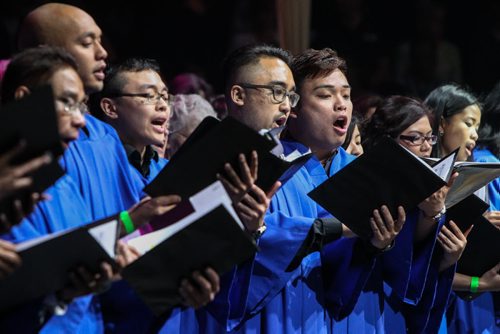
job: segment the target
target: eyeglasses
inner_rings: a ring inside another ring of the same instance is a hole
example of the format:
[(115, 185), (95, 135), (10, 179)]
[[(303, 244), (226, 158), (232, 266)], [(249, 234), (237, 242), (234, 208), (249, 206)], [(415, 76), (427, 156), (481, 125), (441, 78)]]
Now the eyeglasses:
[(404, 135), (400, 135), (399, 138), (403, 140), (405, 140), (409, 142), (413, 145), (421, 145), (426, 141), (431, 145), (432, 145), (436, 144), (437, 140), (437, 136), (435, 135), (426, 136), (418, 135), (410, 136)]
[(289, 99), (291, 107), (295, 107), (300, 99), (300, 95), (293, 91), (287, 91), (284, 87), (277, 85), (261, 85), (246, 83), (238, 83), (237, 85), (245, 88), (254, 89), (258, 89), (262, 88), (271, 90), (273, 95), (274, 103), (278, 104), (283, 102), (287, 96)]
[(110, 97), (136, 97), (140, 98), (139, 100), (142, 104), (149, 105), (154, 105), (161, 101), (165, 102), (166, 103), (170, 106), (171, 106), (174, 100), (174, 95), (169, 94), (165, 93), (158, 94), (144, 93), (118, 93), (110, 95)]
[(63, 104), (63, 109), (66, 114), (73, 116), (79, 116), (88, 113), (88, 109), (87, 105), (83, 102), (72, 102), (65, 100), (57, 100)]

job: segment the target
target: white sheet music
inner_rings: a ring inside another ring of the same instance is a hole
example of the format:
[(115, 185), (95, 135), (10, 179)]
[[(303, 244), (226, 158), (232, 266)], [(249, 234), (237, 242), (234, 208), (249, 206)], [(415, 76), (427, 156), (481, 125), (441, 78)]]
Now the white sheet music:
[(108, 254), (111, 258), (115, 258), (115, 245), (117, 237), (117, 228), (118, 220), (113, 220), (95, 227), (89, 229), (88, 231), (95, 239)]
[(221, 205), (225, 207), (242, 229), (245, 228), (233, 208), (231, 200), (220, 181), (217, 181), (191, 197), (190, 200), (195, 212), (185, 217), (174, 224), (166, 227), (162, 229), (127, 241), (127, 243), (137, 249), (142, 254), (147, 252), (176, 233), (190, 225), (209, 212)]
[(455, 153), (448, 156), (440, 161), (435, 165), (432, 168), (438, 176), (440, 176), (444, 181), (448, 182), (449, 177), (451, 176), (451, 171), (454, 165), (458, 151), (455, 151)]

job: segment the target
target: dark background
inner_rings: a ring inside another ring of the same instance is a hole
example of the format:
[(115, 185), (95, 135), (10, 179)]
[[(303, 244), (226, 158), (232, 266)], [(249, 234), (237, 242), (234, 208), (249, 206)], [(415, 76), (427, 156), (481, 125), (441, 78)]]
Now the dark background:
[[(464, 2), (451, 1), (383, 0), (312, 0), (311, 35), (311, 46), (315, 48), (331, 47), (348, 61), (350, 81), (354, 96), (371, 92), (384, 95), (399, 93), (423, 97), (433, 88), (445, 82), (452, 81), (465, 85), (477, 93), (487, 92), (500, 77), (500, 0), (480, 0)], [(235, 47), (252, 42), (278, 43), (274, 0), (193, 0), (157, 1), (143, 0), (133, 2), (96, 0), (92, 1), (64, 1), (88, 11), (103, 30), (105, 45), (110, 54), (110, 62), (133, 56), (157, 58), (167, 80), (182, 72), (193, 72), (203, 76), (214, 86), (216, 92), (221, 92), (220, 64), (224, 56)], [(20, 21), (30, 10), (45, 2), (22, 0), (18, 1), (3, 1), (0, 5), (0, 58), (9, 58), (15, 51), (15, 35)], [(444, 41), (459, 55), (461, 75), (457, 76), (456, 69), (444, 76), (436, 75), (439, 65), (437, 54)], [(406, 72), (402, 75), (398, 69), (402, 60), (407, 60)], [(401, 57), (402, 46), (411, 51), (407, 57)]]

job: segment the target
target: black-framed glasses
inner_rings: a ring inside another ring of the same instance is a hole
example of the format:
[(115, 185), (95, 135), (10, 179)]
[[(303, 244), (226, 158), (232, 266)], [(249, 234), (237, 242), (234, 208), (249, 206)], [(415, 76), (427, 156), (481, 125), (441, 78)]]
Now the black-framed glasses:
[(246, 83), (238, 83), (237, 85), (245, 88), (254, 89), (268, 89), (272, 91), (274, 101), (273, 102), (277, 104), (282, 103), (287, 96), (289, 99), (291, 107), (295, 107), (300, 99), (300, 95), (293, 91), (288, 91), (283, 87), (279, 85), (262, 85)]
[(432, 145), (436, 144), (438, 136), (434, 135), (425, 136), (419, 135), (411, 135), (413, 136), (405, 135), (400, 135), (399, 138), (406, 141), (410, 142), (413, 145), (421, 145), (426, 141), (431, 145)]
[(155, 94), (149, 93), (128, 93), (122, 92), (120, 93), (112, 94), (109, 96), (113, 98), (124, 97), (136, 97), (140, 98), (139, 101), (143, 104), (150, 105), (154, 105), (161, 101), (167, 103), (170, 107), (174, 100), (174, 95), (166, 93), (159, 93)]

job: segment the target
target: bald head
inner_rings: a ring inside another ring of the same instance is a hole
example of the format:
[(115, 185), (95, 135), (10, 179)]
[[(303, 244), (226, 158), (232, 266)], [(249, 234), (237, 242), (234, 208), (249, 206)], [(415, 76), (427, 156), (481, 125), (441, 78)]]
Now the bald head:
[(57, 46), (63, 48), (73, 55), (78, 65), (78, 72), (84, 83), (86, 92), (91, 93), (102, 90), (102, 82), (104, 78), (105, 60), (107, 57), (107, 53), (101, 44), (101, 36), (102, 32), (93, 19), (89, 14), (77, 7), (65, 4), (55, 3), (48, 3), (37, 8), (28, 14), (21, 24), (18, 39), (18, 46), (20, 50), (41, 45)]
[(37, 8), (28, 14), (23, 21), (20, 28), (18, 39), (18, 46), (20, 50), (41, 45), (64, 46), (65, 40), (64, 35), (68, 33), (75, 25), (75, 21), (84, 17), (95, 24), (91, 16), (77, 7), (65, 4), (55, 3), (48, 3)]

